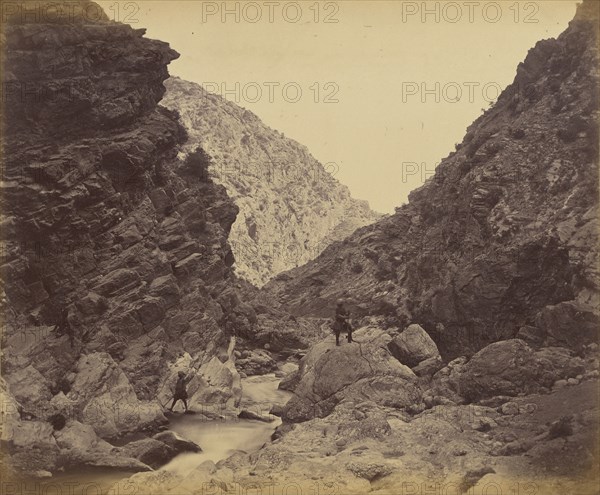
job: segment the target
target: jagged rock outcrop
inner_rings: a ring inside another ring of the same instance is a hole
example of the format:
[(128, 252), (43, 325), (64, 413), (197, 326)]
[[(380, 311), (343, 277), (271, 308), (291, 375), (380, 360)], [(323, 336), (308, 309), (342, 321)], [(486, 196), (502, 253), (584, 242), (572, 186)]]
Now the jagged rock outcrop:
[(497, 102), (470, 126), (464, 139), (439, 165), (434, 176), (409, 196), (409, 203), (397, 209), (396, 214), (356, 231), (352, 236), (327, 248), (315, 261), (275, 277), (264, 289), (297, 316), (329, 316), (338, 297), (347, 297), (354, 317), (377, 316), (381, 325), (401, 328), (410, 322), (417, 322), (431, 335), (445, 358), (470, 354), (494, 341), (514, 337), (522, 326), (539, 328), (540, 343), (574, 347), (597, 340), (600, 281), (598, 274), (598, 41), (596, 35), (598, 3), (585, 1), (566, 31), (557, 38), (538, 42), (519, 66), (513, 83), (502, 92)]
[(209, 172), (216, 182), (223, 184), (240, 210), (229, 238), (236, 261), (235, 266), (237, 275), (260, 286), (278, 273), (303, 264), (317, 256), (331, 242), (342, 239), (358, 228), (373, 222), (380, 216), (370, 210), (367, 203), (352, 198), (347, 188), (332, 177), (333, 165), (328, 170), (310, 155), (304, 146), (265, 125), (255, 114), (218, 95), (209, 93), (199, 85), (173, 77), (165, 82), (167, 92), (161, 104), (178, 112), (190, 138), (185, 147), (189, 151), (200, 145), (214, 160)]
[[(168, 63), (179, 55), (164, 42), (145, 39), (143, 30), (109, 20), (94, 2), (58, 3), (37, 6), (57, 10), (68, 16), (7, 15), (3, 56), (3, 176), (1, 202), (2, 213), (2, 311), (5, 316), (2, 369), (10, 393), (19, 403), (19, 431), (40, 430), (38, 441), (44, 443), (43, 458), (22, 460), (20, 468), (54, 469), (59, 451), (52, 431), (71, 419), (90, 427), (103, 439), (154, 427), (166, 420), (156, 399), (169, 368), (186, 350), (200, 367), (228, 349), (232, 334), (250, 323), (233, 312), (240, 299), (235, 296), (231, 250), (226, 239), (238, 209), (224, 190), (191, 164), (177, 159), (178, 147), (187, 137), (175, 114), (157, 105), (164, 93)], [(27, 455), (27, 441), (19, 447), (16, 437), (11, 440), (16, 458)], [(235, 373), (234, 363), (226, 364)]]

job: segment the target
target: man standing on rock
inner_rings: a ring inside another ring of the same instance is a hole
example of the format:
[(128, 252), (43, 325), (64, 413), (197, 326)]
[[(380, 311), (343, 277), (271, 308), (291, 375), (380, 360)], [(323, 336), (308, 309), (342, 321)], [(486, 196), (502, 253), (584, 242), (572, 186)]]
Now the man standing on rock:
[(62, 335), (67, 334), (71, 348), (75, 347), (74, 346), (74, 331), (68, 320), (69, 315), (69, 311), (67, 307), (63, 307), (56, 323), (52, 331), (58, 335)]
[(192, 376), (186, 378), (186, 374), (182, 371), (178, 371), (178, 379), (176, 383), (174, 392), (173, 401), (169, 410), (172, 412), (175, 405), (178, 400), (182, 400), (186, 412), (188, 411), (187, 398), (188, 398), (187, 391), (186, 387), (188, 382), (192, 379)]
[(350, 313), (344, 304), (343, 300), (339, 299), (337, 303), (333, 328), (336, 336), (336, 345), (339, 346), (339, 336), (342, 331), (347, 331), (347, 339), (349, 343), (353, 342), (352, 337), (352, 327), (349, 320), (350, 318)]

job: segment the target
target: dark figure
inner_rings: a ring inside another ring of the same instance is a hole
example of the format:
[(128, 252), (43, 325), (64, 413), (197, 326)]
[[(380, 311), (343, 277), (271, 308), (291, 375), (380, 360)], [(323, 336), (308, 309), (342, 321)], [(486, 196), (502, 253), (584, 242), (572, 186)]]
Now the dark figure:
[(335, 315), (335, 319), (333, 327), (336, 337), (336, 345), (340, 346), (339, 339), (340, 333), (344, 331), (347, 332), (347, 339), (349, 343), (353, 342), (352, 337), (352, 327), (349, 320), (350, 318), (350, 313), (344, 305), (343, 301), (339, 300), (337, 304)]
[(74, 332), (68, 320), (69, 311), (65, 307), (61, 312), (60, 316), (55, 326), (52, 331), (57, 333), (59, 335), (67, 334), (68, 335), (71, 348), (75, 347), (74, 346)]
[(172, 412), (177, 400), (181, 400), (183, 402), (186, 413), (188, 410), (187, 399), (188, 397), (186, 387), (187, 383), (191, 380), (192, 377), (187, 377), (183, 371), (178, 371), (178, 379), (176, 383), (174, 392), (173, 401), (169, 410)]

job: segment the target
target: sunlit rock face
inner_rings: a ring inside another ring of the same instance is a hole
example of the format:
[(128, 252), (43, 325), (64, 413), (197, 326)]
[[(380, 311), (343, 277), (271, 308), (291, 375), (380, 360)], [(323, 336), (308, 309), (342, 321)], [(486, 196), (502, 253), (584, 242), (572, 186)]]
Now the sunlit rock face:
[(434, 176), (410, 195), (408, 204), (397, 209), (395, 214), (356, 231), (351, 237), (326, 249), (314, 262), (277, 276), (265, 289), (296, 315), (328, 316), (340, 296), (349, 298), (348, 304), (355, 317), (373, 316), (381, 325), (402, 328), (409, 322), (419, 323), (433, 338), (445, 357), (469, 354), (494, 341), (515, 337), (522, 326), (539, 335), (540, 342), (576, 347), (598, 339), (598, 208), (598, 89), (596, 21), (597, 3), (585, 2), (565, 32), (557, 38), (538, 42), (519, 66), (513, 83), (504, 90), (497, 102), (470, 126), (461, 144), (440, 163)]
[(373, 222), (381, 216), (371, 211), (366, 202), (352, 198), (347, 187), (340, 184), (332, 175), (339, 169), (337, 164), (320, 164), (304, 146), (265, 125), (255, 114), (215, 94), (211, 94), (196, 84), (173, 77), (166, 81), (167, 92), (161, 104), (173, 110), (177, 110), (190, 137), (186, 145), (188, 152), (201, 145), (214, 160), (209, 172), (216, 182), (223, 184), (240, 210), (230, 234), (230, 241), (235, 258), (235, 269), (237, 274), (259, 287), (278, 273), (299, 266), (316, 257), (331, 242), (342, 239), (358, 228)]

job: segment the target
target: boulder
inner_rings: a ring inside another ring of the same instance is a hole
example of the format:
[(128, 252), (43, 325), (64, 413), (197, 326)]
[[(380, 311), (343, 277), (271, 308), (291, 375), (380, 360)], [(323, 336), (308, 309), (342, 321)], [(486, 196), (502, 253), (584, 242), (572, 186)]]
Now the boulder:
[(117, 448), (97, 436), (93, 428), (89, 425), (85, 425), (77, 421), (69, 421), (64, 428), (54, 433), (57, 444), (60, 448), (62, 462), (67, 465), (113, 468), (136, 472), (141, 471), (150, 471), (150, 466), (130, 456), (125, 455)]
[(572, 355), (570, 350), (560, 347), (546, 347), (534, 352), (524, 341), (517, 339), (512, 339), (490, 344), (474, 355), (461, 371), (458, 377), (460, 394), (470, 400), (479, 400), (501, 395), (508, 396), (515, 396), (521, 393), (535, 393), (552, 386), (555, 382), (577, 377), (585, 372), (584, 361), (580, 358)]
[(431, 358), (439, 357), (439, 352), (435, 343), (423, 328), (417, 324), (411, 324), (401, 333), (397, 336), (393, 338), (389, 344), (389, 348), (392, 354), (402, 363), (410, 367), (415, 367), (422, 361)]
[(169, 430), (158, 433), (152, 437), (152, 438), (166, 444), (173, 449), (178, 453), (185, 452), (201, 452), (202, 450), (200, 446), (194, 442), (186, 439), (180, 436), (175, 432)]
[(147, 438), (131, 442), (121, 448), (121, 451), (127, 455), (135, 458), (154, 469), (156, 469), (165, 464), (175, 457), (178, 453), (175, 449), (163, 442), (153, 438)]
[(390, 474), (394, 471), (394, 467), (384, 462), (364, 462), (354, 461), (346, 464), (346, 468), (356, 476), (371, 481), (382, 478)]
[(244, 409), (238, 414), (238, 418), (243, 419), (251, 420), (255, 420), (263, 422), (271, 422), (276, 419), (272, 416), (264, 416), (258, 413), (248, 410)]
[(539, 312), (536, 318), (536, 326), (541, 329), (557, 341), (561, 345), (575, 349), (580, 349), (585, 345), (594, 342), (598, 342), (600, 329), (598, 313), (591, 307), (585, 305), (577, 301), (567, 301), (551, 306), (547, 306)]
[(235, 346), (235, 338), (231, 338), (226, 352), (223, 353), (222, 360), (215, 356), (199, 368), (198, 373), (202, 378), (206, 386), (199, 387), (191, 397), (191, 404), (212, 404), (219, 403), (229, 408), (235, 408), (239, 406), (242, 394), (241, 379), (235, 365), (235, 358), (233, 354)]
[(431, 376), (445, 366), (440, 356), (435, 356), (426, 359), (422, 361), (416, 366), (412, 368), (413, 372), (420, 377), (427, 376)]
[(236, 366), (239, 371), (244, 372), (247, 376), (267, 374), (277, 369), (277, 364), (268, 352), (258, 349), (250, 352), (249, 356), (236, 360)]
[(132, 386), (127, 377), (107, 353), (94, 353), (87, 355), (83, 355), (77, 363), (75, 377), (67, 398), (76, 403), (76, 408), (79, 412), (77, 419), (84, 423), (91, 424), (99, 437), (108, 438), (162, 424), (167, 422), (158, 403), (139, 400)]
[(302, 377), (302, 375), (298, 369), (284, 376), (279, 383), (278, 388), (282, 390), (293, 391), (300, 381)]
[(324, 417), (331, 413), (336, 404), (345, 399), (359, 401), (372, 400), (391, 407), (403, 408), (420, 401), (420, 391), (416, 383), (416, 376), (410, 369), (399, 362), (389, 351), (387, 345), (391, 340), (390, 336), (380, 329), (365, 326), (355, 332), (355, 343), (336, 346), (333, 337), (318, 343), (312, 347), (300, 363), (300, 380), (295, 389), (295, 394), (284, 407), (283, 418), (288, 421), (299, 422), (315, 417)]
[(523, 391), (533, 392), (539, 388), (540, 368), (533, 351), (524, 341), (517, 339), (513, 339), (505, 341), (497, 342), (487, 346), (474, 355), (465, 366), (460, 378), (460, 393), (466, 398), (473, 401), (498, 395), (514, 396)]
[(47, 405), (52, 396), (50, 389), (50, 384), (42, 374), (35, 368), (31, 364), (25, 368), (17, 370), (7, 376), (6, 380), (10, 390), (15, 399), (22, 405), (23, 411), (37, 418), (45, 419), (47, 409)]
[[(198, 367), (196, 360), (192, 360), (191, 356), (186, 353), (173, 364), (160, 385), (157, 400), (165, 407), (170, 405), (178, 372), (182, 371), (192, 376), (187, 386), (188, 398), (188, 407), (198, 412), (207, 413), (228, 410), (232, 412), (238, 407), (242, 396), (241, 378), (235, 366), (233, 351), (236, 340), (232, 338), (226, 351), (221, 352), (222, 362), (218, 355), (214, 355), (207, 362)], [(179, 401), (175, 408), (183, 407)]]
[[(190, 404), (204, 407), (208, 404), (213, 405), (217, 403), (233, 408), (238, 407), (242, 396), (241, 378), (231, 357), (223, 363), (216, 355), (205, 364), (201, 366), (198, 372), (198, 385), (196, 391), (191, 395)], [(190, 382), (190, 389), (196, 384)]]
[(273, 404), (275, 405), (272, 405), (269, 411), (269, 414), (273, 416), (281, 417), (283, 414), (283, 406), (282, 406), (278, 404)]
[(59, 451), (59, 447), (53, 435), (54, 431), (52, 426), (49, 423), (40, 421), (19, 421), (13, 425), (8, 445), (8, 450), (10, 454), (11, 465), (17, 470), (29, 473), (38, 470), (46, 470), (53, 471), (57, 465)]

